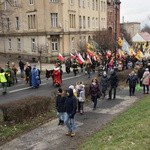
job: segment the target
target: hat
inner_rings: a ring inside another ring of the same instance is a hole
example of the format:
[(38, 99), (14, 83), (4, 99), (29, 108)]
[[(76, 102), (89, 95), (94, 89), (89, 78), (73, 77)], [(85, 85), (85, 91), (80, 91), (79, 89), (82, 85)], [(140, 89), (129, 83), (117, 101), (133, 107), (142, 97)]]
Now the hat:
[(60, 88), (58, 88), (58, 92), (61, 93), (62, 93), (62, 89)]
[(70, 89), (74, 90), (72, 89), (74, 89), (74, 85), (70, 85), (69, 88)]

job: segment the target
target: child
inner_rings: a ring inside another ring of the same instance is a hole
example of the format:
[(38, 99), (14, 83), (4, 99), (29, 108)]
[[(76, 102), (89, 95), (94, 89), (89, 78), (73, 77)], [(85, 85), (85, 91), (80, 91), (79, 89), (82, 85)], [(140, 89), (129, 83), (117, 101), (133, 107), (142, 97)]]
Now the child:
[(85, 101), (85, 91), (84, 87), (85, 87), (81, 82), (79, 92), (79, 98), (78, 99), (80, 107), (79, 110), (80, 114), (82, 115), (84, 112), (83, 106)]
[(59, 88), (57, 92), (58, 92), (56, 98), (56, 108), (58, 113), (59, 121), (58, 125), (63, 125), (64, 124), (64, 120), (65, 106), (65, 98), (63, 94), (63, 92), (61, 88)]

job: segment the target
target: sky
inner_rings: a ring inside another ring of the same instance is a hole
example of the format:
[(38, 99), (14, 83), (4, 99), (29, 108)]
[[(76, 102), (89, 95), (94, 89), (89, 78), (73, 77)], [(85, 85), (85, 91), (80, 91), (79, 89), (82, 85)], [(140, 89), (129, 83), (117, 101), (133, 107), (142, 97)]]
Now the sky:
[(150, 25), (150, 19), (148, 21), (148, 16), (150, 17), (150, 0), (121, 0), (121, 9), (120, 20), (122, 24), (123, 20), (122, 18), (124, 17), (124, 22), (139, 22), (141, 23), (141, 27), (145, 25), (146, 24)]

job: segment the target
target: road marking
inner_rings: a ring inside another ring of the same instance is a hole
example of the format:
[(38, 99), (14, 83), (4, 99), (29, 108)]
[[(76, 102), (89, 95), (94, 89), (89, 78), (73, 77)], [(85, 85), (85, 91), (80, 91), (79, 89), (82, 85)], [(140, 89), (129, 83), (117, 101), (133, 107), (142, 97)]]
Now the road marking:
[[(13, 93), (25, 90), (33, 88), (31, 87), (26, 87), (24, 88), (18, 89), (7, 92), (9, 93)], [(70, 77), (62, 79), (63, 81), (71, 79), (80, 77), (81, 76), (83, 75), (78, 75), (76, 76)], [(46, 85), (48, 83), (43, 83), (41, 84), (39, 85), (41, 86)]]

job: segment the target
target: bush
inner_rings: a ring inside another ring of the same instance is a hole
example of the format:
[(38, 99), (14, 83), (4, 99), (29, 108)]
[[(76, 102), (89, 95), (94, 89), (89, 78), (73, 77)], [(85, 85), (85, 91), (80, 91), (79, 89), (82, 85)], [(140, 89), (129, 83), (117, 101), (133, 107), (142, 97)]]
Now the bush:
[(0, 109), (2, 110), (3, 116), (3, 120), (4, 122), (13, 123), (22, 123), (24, 120), (32, 118), (49, 111), (53, 108), (51, 107), (54, 106), (52, 101), (51, 98), (47, 97), (37, 97), (31, 96), (33, 97), (23, 99), (13, 102), (12, 102), (5, 104), (0, 105)]

